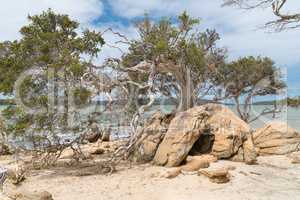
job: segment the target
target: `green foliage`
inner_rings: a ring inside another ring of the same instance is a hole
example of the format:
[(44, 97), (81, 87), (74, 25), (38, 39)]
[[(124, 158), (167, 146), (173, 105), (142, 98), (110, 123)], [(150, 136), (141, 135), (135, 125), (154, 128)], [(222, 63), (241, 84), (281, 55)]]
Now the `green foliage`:
[(278, 68), (274, 64), (274, 63), (270, 58), (264, 57), (265, 58), (258, 57), (256, 58), (251, 56), (249, 57), (244, 57), (230, 63), (219, 68), (215, 76), (214, 83), (217, 85), (221, 85), (225, 88), (226, 96), (241, 96), (246, 94), (250, 94), (253, 96), (261, 96), (275, 94), (280, 89), (284, 88), (285, 86), (284, 82), (281, 80), (281, 76)]
[(279, 69), (275, 66), (273, 61), (269, 58), (265, 57), (264, 58), (258, 57), (256, 58), (251, 56), (249, 57), (244, 57), (223, 66), (219, 68), (214, 75), (213, 84), (224, 89), (224, 94), (217, 98), (226, 99), (233, 99), (235, 102), (237, 111), (240, 116), (244, 121), (249, 122), (250, 118), (250, 114), (252, 101), (254, 96), (276, 95), (282, 88), (286, 87), (285, 83), (281, 79), (281, 75)]
[(290, 97), (286, 99), (287, 103), (288, 106), (295, 107), (299, 107), (300, 105), (300, 97), (298, 97), (292, 98)]
[(207, 32), (200, 32), (195, 29), (200, 21), (197, 19), (192, 19), (185, 11), (182, 15), (178, 16), (178, 20), (175, 24), (168, 18), (163, 18), (157, 22), (151, 22), (151, 21), (147, 14), (142, 21), (140, 21), (136, 24), (140, 38), (132, 41), (129, 49), (129, 53), (122, 57), (123, 65), (127, 67), (131, 67), (144, 60), (153, 61), (159, 57), (163, 57), (166, 59), (171, 61), (176, 64), (181, 64), (183, 68), (187, 66), (191, 67), (193, 72), (196, 72), (198, 76), (202, 74), (206, 66), (205, 56), (206, 46), (203, 40), (207, 36)]
[[(54, 88), (54, 102), (61, 98), (64, 100), (64, 117), (68, 117), (68, 89), (74, 87), (78, 87), (80, 78), (86, 72), (87, 67), (94, 57), (98, 55), (104, 42), (101, 33), (93, 31), (87, 29), (80, 33), (79, 28), (79, 23), (71, 19), (66, 15), (57, 14), (50, 9), (41, 14), (32, 16), (28, 16), (29, 23), (20, 29), (21, 39), (13, 42), (4, 42), (0, 43), (0, 92), (7, 94), (12, 94), (15, 82), (25, 70), (35, 67), (42, 71), (38, 75), (34, 74), (25, 78), (18, 89), (21, 98), (23, 102), (27, 107), (40, 109), (45, 107), (48, 112), (48, 95), (53, 93), (50, 88)], [(67, 120), (62, 118), (61, 113), (55, 112), (54, 109), (58, 109), (58, 105), (54, 105), (51, 112), (35, 113), (34, 116), (23, 111), (20, 107), (9, 107), (3, 111), (9, 132), (17, 135), (24, 134), (27, 130), (38, 131), (42, 131), (53, 130), (61, 124), (54, 123), (61, 123)], [(85, 102), (90, 94), (86, 91), (82, 91), (78, 94), (80, 102)], [(61, 91), (64, 91), (63, 95)]]
[(27, 129), (29, 128), (32, 123), (32, 116), (28, 115), (22, 111), (23, 110), (18, 107), (14, 106), (8, 106), (7, 108), (2, 111), (2, 115), (6, 121), (6, 126), (7, 124), (6, 131), (7, 133), (12, 135), (14, 136), (18, 136), (24, 134)]
[(54, 13), (50, 8), (49, 10), (42, 13), (43, 14), (28, 17), (29, 24), (21, 28), (20, 32), (22, 37), (20, 40), (12, 42), (6, 42), (0, 43), (0, 92), (7, 94), (12, 94), (14, 83), (21, 73), (25, 70), (34, 66), (40, 67), (42, 69), (47, 69), (52, 68), (58, 70), (63, 70), (68, 74), (69, 78), (76, 77), (80, 77), (86, 69), (87, 64), (80, 56), (84, 54), (95, 58), (100, 51), (100, 47), (105, 43), (100, 33), (86, 29), (80, 36), (78, 32), (79, 23), (70, 19), (68, 15), (62, 15)]
[(75, 101), (75, 104), (79, 106), (82, 105), (86, 104), (90, 98), (92, 93), (87, 89), (85, 88), (76, 88), (73, 92), (74, 97)]
[(21, 73), (25, 70), (31, 67), (27, 59), (23, 59), (26, 57), (25, 52), (21, 43), (17, 41), (12, 41), (14, 42), (6, 42), (0, 43), (0, 92), (1, 92), (5, 94), (12, 94), (13, 91), (13, 87), (15, 82)]
[(25, 105), (29, 107), (42, 108), (47, 108), (48, 106), (48, 96), (47, 79), (45, 76), (41, 75), (39, 76), (29, 76), (25, 78), (20, 86), (19, 90), (22, 101)]
[[(191, 93), (187, 94), (178, 94), (180, 91), (175, 87), (164, 87), (168, 83), (177, 84), (181, 87), (181, 92), (185, 93), (192, 91), (201, 84), (208, 81), (209, 76), (207, 74), (209, 73), (208, 66), (212, 66), (216, 67), (224, 63), (225, 56), (226, 52), (222, 49), (216, 46), (216, 42), (219, 38), (218, 34), (213, 30), (199, 31), (198, 26), (201, 20), (192, 18), (185, 11), (174, 21), (168, 18), (162, 18), (158, 21), (152, 22), (147, 14), (142, 20), (137, 22), (136, 25), (139, 35), (138, 39), (130, 41), (129, 52), (122, 57), (122, 65), (129, 68), (138, 64), (142, 61), (146, 61), (157, 65), (156, 74), (160, 76), (159, 92), (170, 95), (175, 92), (180, 96), (182, 104), (180, 109), (184, 110), (193, 105), (194, 99)], [(136, 82), (143, 83), (148, 81), (149, 76), (145, 73), (131, 72), (128, 76)], [(175, 88), (171, 93), (172, 88)]]

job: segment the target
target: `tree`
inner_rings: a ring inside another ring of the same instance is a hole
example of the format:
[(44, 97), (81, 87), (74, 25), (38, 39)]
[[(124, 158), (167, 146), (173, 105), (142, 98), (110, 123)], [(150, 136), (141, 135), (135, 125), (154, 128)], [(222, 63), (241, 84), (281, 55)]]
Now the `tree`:
[[(75, 21), (70, 20), (67, 15), (58, 15), (48, 9), (48, 11), (36, 16), (29, 16), (29, 19), (32, 23), (27, 26), (24, 26), (20, 31), (23, 37), (21, 41), (25, 50), (31, 66), (36, 65), (49, 73), (49, 69), (53, 71), (54, 95), (54, 105), (58, 105), (58, 85), (60, 81), (63, 85), (64, 99), (64, 113), (63, 122), (66, 123), (68, 112), (68, 94), (72, 85), (76, 84), (87, 69), (87, 63), (82, 60), (82, 53), (94, 58), (100, 50), (99, 46), (103, 45), (104, 41), (100, 33), (97, 33), (93, 31), (86, 30), (82, 33), (82, 37), (77, 35), (76, 30), (80, 25)], [(57, 113), (56, 109), (53, 113)]]
[(293, 107), (299, 107), (300, 105), (300, 97), (299, 96), (297, 97), (288, 97), (286, 100), (287, 105)]
[(207, 30), (203, 32), (198, 31), (196, 28), (199, 23), (199, 19), (193, 19), (185, 12), (179, 16), (175, 24), (171, 19), (163, 18), (157, 22), (152, 22), (147, 15), (140, 21), (136, 24), (139, 35), (138, 39), (127, 41), (129, 45), (129, 52), (124, 55), (121, 60), (114, 59), (110, 61), (111, 66), (120, 70), (128, 72), (128, 75), (132, 81), (138, 84), (145, 83), (144, 87), (139, 87), (143, 89), (150, 88), (155, 85), (156, 91), (165, 95), (174, 95), (174, 93), (179, 93), (180, 100), (179, 102), (178, 111), (183, 111), (193, 107), (197, 96), (194, 90), (207, 80), (206, 74), (209, 68), (213, 68), (224, 63), (225, 54), (225, 50), (217, 47), (216, 43), (219, 37), (215, 30)]
[(280, 31), (288, 29), (292, 29), (299, 28), (300, 26), (300, 13), (294, 13), (286, 11), (284, 11), (284, 6), (285, 6), (291, 1), (285, 0), (224, 0), (224, 6), (236, 6), (240, 8), (250, 10), (248, 9), (253, 9), (261, 7), (262, 8), (271, 8), (273, 12), (273, 14), (278, 18), (275, 20), (273, 20), (266, 23), (265, 26), (266, 27), (275, 29), (276, 31)]
[[(236, 109), (239, 115), (244, 121), (248, 122), (252, 121), (258, 117), (256, 115), (254, 119), (250, 118), (252, 103), (253, 98), (257, 96), (276, 95), (285, 85), (281, 78), (279, 70), (271, 59), (266, 57), (264, 58), (258, 57), (256, 58), (251, 56), (247, 57), (241, 58), (226, 65), (218, 69), (217, 73), (215, 75), (214, 84), (218, 87), (223, 88), (223, 93), (215, 99), (233, 99), (236, 105)], [(275, 111), (267, 109), (260, 114), (268, 114)]]
[[(79, 23), (70, 19), (67, 15), (61, 15), (55, 13), (50, 9), (42, 14), (28, 17), (29, 24), (20, 29), (21, 39), (16, 41), (0, 43), (0, 92), (7, 94), (15, 94), (15, 99), (20, 99), (21, 103), (27, 107), (39, 110), (43, 109), (43, 112), (28, 113), (22, 107), (18, 108), (9, 107), (6, 111), (7, 117), (10, 118), (9, 127), (11, 132), (19, 132), (23, 134), (29, 131), (34, 133), (39, 132), (47, 139), (50, 135), (54, 137), (58, 129), (75, 131), (72, 127), (68, 127), (67, 120), (72, 111), (69, 110), (70, 101), (70, 95), (80, 96), (74, 100), (86, 100), (90, 93), (81, 87), (81, 77), (89, 70), (89, 66), (93, 58), (97, 56), (104, 41), (101, 34), (87, 29), (79, 34)], [(40, 73), (34, 73), (24, 74), (25, 70), (34, 68)], [(59, 111), (60, 107), (59, 103), (62, 98), (62, 102), (63, 112)], [(17, 79), (23, 76), (25, 76), (18, 86)]]

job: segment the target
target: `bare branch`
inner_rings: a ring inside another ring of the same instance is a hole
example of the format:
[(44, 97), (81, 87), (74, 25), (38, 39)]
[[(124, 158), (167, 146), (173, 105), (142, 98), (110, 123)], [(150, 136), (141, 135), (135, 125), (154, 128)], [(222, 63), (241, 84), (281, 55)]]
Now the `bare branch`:
[(271, 8), (273, 12), (274, 16), (276, 16), (278, 19), (267, 22), (264, 26), (266, 28), (271, 28), (275, 30), (276, 31), (281, 31), (291, 29), (295, 29), (300, 27), (300, 13), (283, 13), (283, 9), (286, 4), (287, 6), (288, 0), (224, 0), (223, 6), (236, 6), (239, 8), (249, 10), (249, 9), (264, 8)]

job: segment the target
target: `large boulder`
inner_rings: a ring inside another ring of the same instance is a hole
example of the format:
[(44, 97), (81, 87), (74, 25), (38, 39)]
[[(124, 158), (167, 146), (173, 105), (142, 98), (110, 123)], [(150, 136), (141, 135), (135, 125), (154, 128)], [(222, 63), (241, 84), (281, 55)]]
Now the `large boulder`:
[(273, 122), (271, 123), (266, 125), (265, 127), (261, 128), (254, 132), (253, 137), (254, 142), (255, 146), (258, 150), (259, 155), (283, 155), (300, 150), (300, 133), (292, 128), (288, 127), (287, 123), (281, 122)]
[[(214, 134), (214, 142), (212, 147), (212, 151), (211, 153), (220, 159), (226, 159), (231, 157), (236, 154), (240, 148), (243, 149), (243, 144), (248, 140), (248, 136), (250, 132), (250, 126), (233, 113), (230, 109), (224, 106), (220, 105), (212, 104), (208, 104), (207, 106), (211, 111), (211, 115), (206, 122), (206, 126), (208, 127), (210, 134)], [(254, 147), (252, 150), (254, 151)]]
[(141, 131), (141, 135), (135, 146), (135, 147), (133, 155), (133, 161), (143, 163), (151, 161), (154, 157), (156, 152), (159, 145), (163, 139), (168, 129), (170, 122), (174, 117), (174, 115), (172, 114), (165, 115), (160, 112), (156, 112), (149, 120), (145, 125)]
[(175, 117), (171, 122), (168, 130), (162, 142), (159, 146), (154, 158), (154, 163), (158, 165), (163, 165), (171, 167), (174, 166), (179, 166), (182, 162), (187, 156), (189, 152), (192, 148), (194, 144), (205, 131), (205, 122), (208, 118), (209, 114), (205, 107), (196, 107), (184, 112), (177, 113)]
[[(171, 122), (168, 130), (162, 142), (159, 146), (154, 159), (154, 163), (158, 165), (173, 166), (177, 166), (181, 164), (187, 156), (191, 153), (194, 155), (207, 154), (211, 154), (220, 159), (230, 158), (239, 152), (239, 150), (244, 148), (244, 143), (247, 142), (245, 146), (247, 150), (242, 152), (243, 156), (241, 161), (247, 160), (253, 162), (255, 161), (256, 155), (255, 150), (248, 139), (247, 135), (250, 134), (250, 127), (243, 121), (239, 118), (228, 108), (219, 104), (206, 104), (206, 105), (195, 107), (183, 112), (178, 113)], [(254, 158), (248, 158), (249, 154)]]
[(247, 138), (243, 143), (242, 147), (241, 145), (238, 151), (234, 156), (230, 158), (233, 161), (244, 162), (248, 164), (255, 164), (257, 160), (256, 161), (257, 154), (255, 146), (253, 141), (253, 137), (251, 133), (248, 133), (246, 136)]

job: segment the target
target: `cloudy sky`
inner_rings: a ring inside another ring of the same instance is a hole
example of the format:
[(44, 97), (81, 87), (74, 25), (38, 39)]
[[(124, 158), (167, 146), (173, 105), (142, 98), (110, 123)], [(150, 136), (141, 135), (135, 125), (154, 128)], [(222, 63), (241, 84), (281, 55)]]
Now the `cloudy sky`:
[[(295, 30), (277, 33), (269, 33), (265, 30), (259, 28), (267, 21), (274, 18), (270, 9), (260, 9), (248, 12), (228, 7), (221, 7), (223, 0), (134, 0), (2, 0), (0, 10), (1, 15), (0, 22), (1, 29), (0, 34), (0, 40), (14, 40), (20, 37), (18, 30), (27, 23), (26, 16), (40, 13), (44, 10), (51, 8), (55, 11), (60, 13), (67, 14), (81, 23), (82, 29), (86, 27), (92, 28), (101, 31), (108, 27), (112, 27), (130, 38), (134, 38), (137, 34), (132, 24), (133, 21), (147, 13), (154, 20), (162, 16), (174, 17), (185, 10), (194, 17), (202, 19), (200, 28), (214, 28), (220, 33), (221, 39), (218, 45), (227, 47), (230, 60), (235, 59), (241, 56), (258, 55), (269, 56), (276, 62), (278, 66), (287, 71), (287, 78), (290, 95), (300, 95), (300, 41), (299, 36), (300, 30)], [(119, 56), (118, 50), (105, 46), (97, 62), (101, 62), (106, 56)], [(299, 0), (289, 0), (289, 4), (285, 9), (291, 11), (300, 10), (300, 5)], [(104, 37), (110, 41), (114, 41), (119, 40), (114, 35), (107, 33)]]

